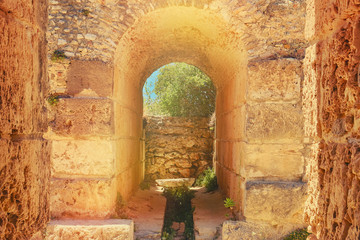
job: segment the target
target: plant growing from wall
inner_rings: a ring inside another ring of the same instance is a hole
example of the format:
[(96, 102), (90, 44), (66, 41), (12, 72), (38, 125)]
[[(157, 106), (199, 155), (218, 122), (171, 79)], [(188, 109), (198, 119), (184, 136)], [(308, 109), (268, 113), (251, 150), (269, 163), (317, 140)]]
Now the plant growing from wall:
[(307, 232), (306, 229), (298, 229), (294, 231), (289, 234), (282, 239), (285, 240), (306, 240), (307, 238), (307, 237), (311, 234)]
[(59, 96), (57, 95), (50, 95), (47, 99), (48, 104), (51, 106), (56, 106), (59, 102)]
[(54, 61), (61, 61), (67, 58), (66, 57), (66, 56), (64, 51), (62, 50), (55, 50), (52, 54), (51, 56), (51, 60)]
[[(235, 202), (230, 198), (226, 198), (224, 201), (224, 205), (225, 207), (230, 209), (231, 213), (231, 215), (232, 215), (230, 219), (233, 220), (237, 220), (237, 219), (235, 211)], [(226, 216), (229, 217), (229, 215)]]
[(91, 12), (90, 11), (86, 9), (82, 9), (81, 12), (82, 15), (87, 17), (87, 15), (88, 17)]

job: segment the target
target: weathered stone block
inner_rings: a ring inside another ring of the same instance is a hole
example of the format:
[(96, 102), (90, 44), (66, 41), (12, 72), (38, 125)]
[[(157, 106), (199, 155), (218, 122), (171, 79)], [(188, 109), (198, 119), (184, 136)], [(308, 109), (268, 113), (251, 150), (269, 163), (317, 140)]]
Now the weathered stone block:
[(139, 113), (121, 105), (122, 104), (115, 103), (114, 112), (115, 126), (115, 130), (116, 136), (124, 138), (140, 138), (142, 135), (142, 131), (141, 133), (142, 127), (142, 115)]
[(0, 197), (1, 201), (0, 208), (0, 239), (24, 238), (29, 239), (33, 233), (40, 230), (47, 223), (49, 214), (48, 194), (49, 190), (50, 167), (50, 149), (47, 141), (38, 139), (28, 140), (23, 140), (19, 139), (15, 141), (0, 139)]
[(116, 186), (115, 179), (110, 178), (108, 179), (52, 179), (51, 183), (50, 200), (50, 210), (52, 218), (58, 218), (63, 219), (70, 218), (74, 219), (89, 218), (103, 218), (108, 217), (113, 213), (116, 200)]
[(60, 141), (53, 140), (52, 144), (51, 167), (53, 177), (89, 177), (93, 176), (102, 177), (109, 177), (113, 175), (115, 171), (114, 166), (114, 146), (112, 141), (86, 141), (82, 140), (68, 141), (64, 140)]
[(318, 96), (317, 79), (316, 75), (315, 68), (317, 46), (316, 44), (306, 49), (306, 56), (304, 60), (304, 72), (303, 93), (302, 97), (303, 101), (303, 105), (302, 109), (304, 116), (304, 133), (305, 137), (312, 138), (318, 136)]
[(126, 201), (134, 194), (134, 191), (138, 189), (140, 183), (143, 179), (142, 178), (142, 171), (144, 167), (144, 165), (139, 161), (136, 162), (129, 166), (118, 174), (116, 179), (117, 181), (117, 191), (123, 200)]
[(247, 105), (246, 134), (249, 142), (269, 142), (278, 143), (282, 142), (293, 143), (302, 141), (303, 135), (303, 122), (301, 106), (290, 104), (260, 103), (262, 104), (252, 104)]
[(134, 224), (132, 220), (116, 219), (108, 219), (106, 220), (52, 220), (48, 225), (46, 229), (46, 235), (45, 240), (50, 240), (65, 239), (69, 240), (88, 239), (116, 240), (134, 240)]
[(306, 183), (298, 182), (272, 182), (252, 181), (246, 183), (246, 196), (244, 216), (246, 217), (247, 221), (268, 223), (274, 225), (282, 225), (291, 224), (298, 227), (304, 227), (303, 216), (304, 204), (307, 196), (306, 191)]
[(11, 13), (15, 18), (27, 21), (31, 24), (33, 25), (37, 25), (45, 30), (45, 24), (47, 17), (47, 1), (45, 0), (33, 1), (35, 2), (24, 0), (15, 0), (13, 1), (4, 1), (0, 2), (0, 7), (4, 12)]
[(116, 141), (116, 152), (117, 156), (116, 161), (116, 165), (115, 169), (117, 174), (127, 170), (129, 168), (134, 164), (140, 161), (140, 154), (139, 149), (140, 145), (140, 141), (136, 139), (120, 139)]
[[(227, 84), (227, 85), (220, 89), (218, 89), (216, 97), (216, 114), (217, 116), (223, 114), (229, 113), (235, 109), (240, 108), (243, 106), (246, 101), (246, 79), (242, 79), (240, 78), (244, 76), (239, 76), (239, 79), (234, 79)], [(245, 69), (242, 71), (246, 71)]]
[(248, 64), (248, 91), (247, 93), (250, 100), (261, 101), (287, 101), (298, 102), (300, 99), (300, 85), (302, 77), (302, 65), (300, 61), (295, 59), (280, 59), (274, 60), (253, 61)]
[(236, 205), (236, 211), (242, 214), (243, 208), (243, 204), (244, 198), (243, 200), (244, 192), (244, 181), (245, 181), (244, 177), (233, 172), (226, 168), (222, 165), (217, 162), (216, 163), (216, 167), (215, 165), (216, 171), (217, 181), (222, 192), (227, 196), (234, 200), (234, 201)]
[(244, 150), (245, 144), (241, 142), (224, 141), (218, 140), (217, 139), (216, 144), (217, 161), (223, 165), (227, 168), (240, 175), (243, 170), (242, 166), (244, 161), (245, 155)]
[(55, 113), (55, 119), (50, 124), (54, 132), (60, 135), (71, 136), (73, 137), (83, 135), (107, 136), (113, 134), (113, 118), (112, 114), (113, 109), (111, 100), (105, 99), (72, 98), (67, 99), (63, 97), (56, 106), (53, 106)]
[[(44, 92), (47, 86), (44, 76), (46, 67), (45, 58), (45, 49), (41, 48), (44, 43), (44, 33), (40, 31), (36, 32), (30, 27), (24, 25), (19, 21), (15, 20), (11, 17), (7, 17), (0, 15), (0, 30), (2, 34), (0, 45), (0, 88), (1, 93), (0, 98), (0, 125), (1, 127), (0, 134), (31, 134), (45, 132), (47, 128), (46, 123), (46, 111), (43, 106), (45, 97)], [(22, 11), (28, 11), (32, 12), (34, 10), (24, 1), (16, 1), (19, 5), (13, 4), (7, 1), (8, 9), (18, 8), (19, 13)], [(25, 9), (21, 10), (22, 5)]]
[(304, 173), (304, 160), (302, 154), (303, 145), (297, 144), (246, 144), (244, 147), (244, 166), (247, 179), (261, 179), (294, 180), (301, 180)]
[(111, 65), (104, 63), (100, 61), (83, 61), (76, 60), (72, 61), (68, 71), (67, 78), (67, 93), (74, 96), (94, 96), (107, 97), (112, 95), (113, 77), (113, 69)]
[(219, 114), (217, 115), (216, 124), (216, 137), (222, 140), (237, 140), (242, 139), (244, 138), (245, 130), (245, 124), (246, 108), (244, 104), (243, 106), (236, 108), (229, 112), (224, 114)]
[(269, 226), (262, 224), (258, 224), (250, 223), (242, 221), (226, 221), (223, 223), (222, 230), (222, 239), (225, 240), (249, 240), (249, 239), (253, 240), (274, 239), (278, 239), (279, 236), (276, 235), (273, 229), (269, 228)]

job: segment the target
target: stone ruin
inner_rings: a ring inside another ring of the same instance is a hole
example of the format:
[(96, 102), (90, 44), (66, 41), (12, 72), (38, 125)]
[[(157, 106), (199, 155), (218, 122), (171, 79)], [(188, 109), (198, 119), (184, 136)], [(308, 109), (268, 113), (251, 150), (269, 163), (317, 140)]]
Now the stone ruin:
[[(0, 239), (43, 239), (44, 230), (52, 219), (79, 221), (94, 219), (100, 225), (107, 223), (122, 226), (123, 232), (116, 237), (124, 239), (133, 237), (132, 221), (118, 221), (110, 219), (121, 197), (126, 202), (137, 189), (145, 173), (145, 143), (142, 126), (142, 87), (147, 77), (156, 69), (171, 62), (184, 62), (197, 66), (212, 79), (217, 89), (216, 107), (215, 166), (220, 188), (223, 193), (235, 200), (238, 213), (245, 220), (239, 225), (228, 225), (223, 231), (223, 239), (239, 239), (239, 228), (270, 226), (280, 232), (285, 232), (300, 226), (309, 226), (312, 239), (359, 239), (360, 233), (360, 157), (359, 153), (360, 101), (359, 66), (360, 42), (359, 20), (360, 2), (356, 0), (154, 0), (147, 1), (128, 0), (16, 0), (0, 2), (0, 209)], [(110, 233), (101, 232), (103, 239), (116, 239)], [(91, 226), (83, 227), (79, 231), (90, 232)]]

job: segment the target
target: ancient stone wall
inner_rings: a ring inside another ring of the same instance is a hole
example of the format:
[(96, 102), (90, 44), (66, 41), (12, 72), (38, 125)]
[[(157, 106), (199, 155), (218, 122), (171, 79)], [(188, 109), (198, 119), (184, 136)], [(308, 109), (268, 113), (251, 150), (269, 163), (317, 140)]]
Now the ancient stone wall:
[[(133, 1), (111, 0), (84, 0), (78, 1), (52, 0), (50, 4), (49, 31), (47, 35), (49, 43), (49, 60), (56, 50), (63, 51), (67, 59), (60, 61), (49, 61), (49, 74), (52, 93), (61, 96), (58, 105), (52, 108), (51, 131), (48, 136), (53, 142), (53, 189), (51, 195), (54, 217), (109, 217), (113, 211), (117, 195), (127, 199), (137, 188), (144, 170), (142, 123), (142, 86), (153, 71), (166, 64), (177, 61), (195, 65), (210, 77), (217, 89), (216, 106), (215, 168), (221, 190), (236, 202), (238, 215), (244, 215), (247, 221), (264, 222), (276, 226), (291, 219), (300, 220), (298, 211), (284, 221), (275, 221), (277, 212), (272, 210), (284, 207), (270, 198), (264, 201), (274, 204), (269, 206), (263, 216), (257, 214), (250, 198), (266, 199), (269, 189), (277, 189), (290, 203), (294, 192), (298, 193), (299, 207), (303, 202), (306, 177), (304, 173), (304, 155), (311, 149), (304, 145), (301, 91), (303, 80), (302, 67), (305, 50), (308, 44), (303, 35), (305, 18), (305, 0), (270, 0), (248, 1), (208, 0), (191, 1), (169, 0)], [(104, 152), (106, 157), (101, 168), (91, 164), (97, 152)], [(89, 205), (80, 204), (87, 199), (93, 199)], [(93, 192), (89, 190), (94, 188), (104, 190)], [(299, 225), (291, 223), (289, 229)], [(68, 170), (70, 166), (77, 170)]]
[(46, 43), (45, 39), (47, 14), (47, 1), (43, 0), (36, 1), (24, 0), (0, 1), (0, 143), (0, 239), (29, 239), (37, 232), (42, 231), (49, 219), (49, 190), (50, 168), (50, 154), (48, 141), (43, 139), (43, 134), (47, 129), (47, 122), (45, 104), (48, 87), (46, 71)]
[(309, 156), (308, 174), (309, 178), (309, 196), (306, 207), (306, 221), (311, 225), (311, 229), (318, 239), (360, 239), (360, 176), (359, 172), (360, 160), (360, 142), (359, 138), (360, 126), (360, 86), (359, 82), (360, 52), (360, 21), (359, 17), (360, 9), (358, 1), (336, 1), (321, 0), (317, 1), (308, 1), (306, 37), (315, 44), (307, 49), (306, 56), (304, 94), (304, 105), (308, 108), (305, 115), (305, 134), (313, 146)]
[(188, 118), (166, 117), (145, 117), (146, 125), (145, 130), (146, 134), (145, 143), (146, 153), (145, 172), (145, 176), (151, 179), (178, 178), (183, 178), (196, 177), (207, 168), (212, 166), (213, 142), (213, 131), (209, 128), (209, 118)]

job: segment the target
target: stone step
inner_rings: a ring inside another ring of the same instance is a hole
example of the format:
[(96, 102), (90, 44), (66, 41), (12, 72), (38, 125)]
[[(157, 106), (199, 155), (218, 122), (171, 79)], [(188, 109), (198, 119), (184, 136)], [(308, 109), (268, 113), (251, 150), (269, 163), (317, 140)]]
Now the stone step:
[(71, 240), (88, 239), (111, 240), (134, 240), (134, 224), (132, 220), (120, 219), (107, 219), (105, 220), (51, 220), (46, 229), (45, 240)]
[(224, 207), (224, 198), (219, 190), (211, 192), (206, 192), (206, 188), (201, 188), (195, 193), (195, 197), (192, 201), (192, 205), (195, 209), (193, 216), (194, 221), (195, 237), (196, 240), (211, 240), (215, 239), (220, 240), (221, 238), (221, 233), (222, 223), (227, 220), (227, 214), (230, 214), (229, 210)]

